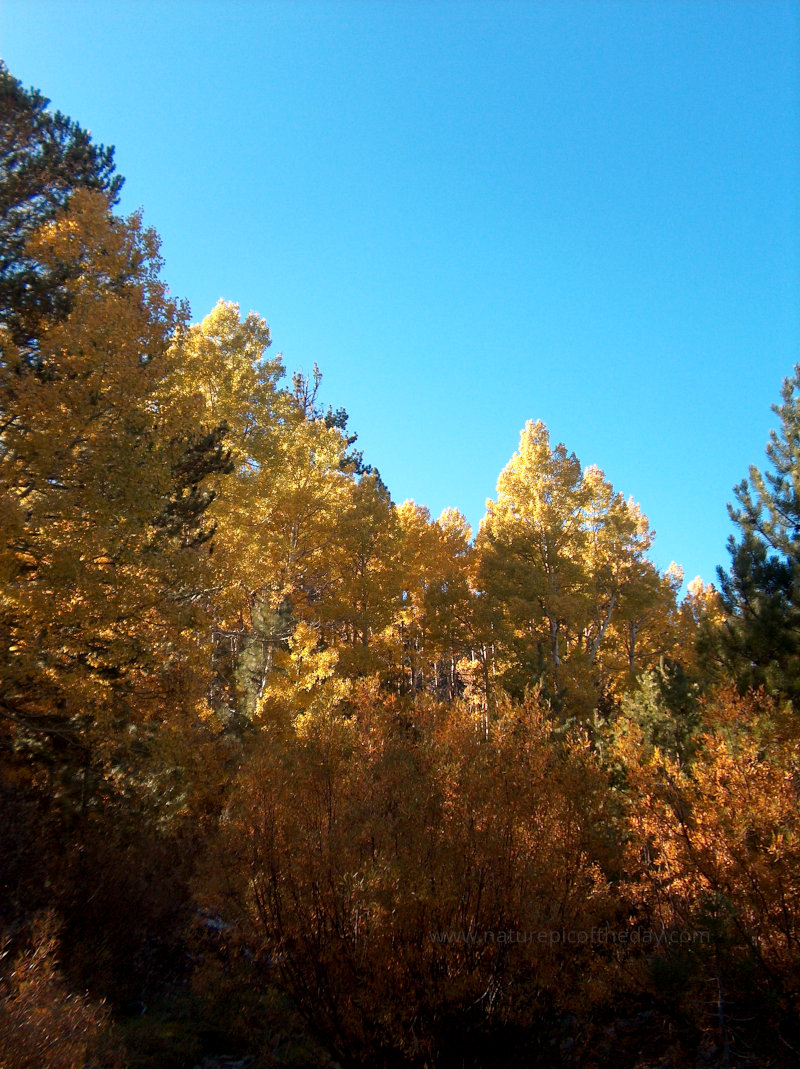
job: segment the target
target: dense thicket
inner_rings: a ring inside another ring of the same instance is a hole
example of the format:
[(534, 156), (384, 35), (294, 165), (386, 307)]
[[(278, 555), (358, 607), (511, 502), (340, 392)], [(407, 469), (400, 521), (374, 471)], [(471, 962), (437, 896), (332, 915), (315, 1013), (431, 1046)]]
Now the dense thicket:
[(798, 433), (796, 378), (786, 385), (767, 475), (739, 488), (741, 538), (720, 594), (696, 580), (681, 600), (681, 569), (660, 573), (646, 556), (654, 537), (639, 507), (532, 421), (526, 426), (475, 537), (460, 512), (394, 502), (379, 476), (354, 449), (345, 412), (320, 407), (320, 373), (286, 384), (264, 320), (222, 301), (198, 324), (167, 296), (155, 233), (112, 212), (117, 186), (110, 154), (2, 69), (4, 204), (0, 330), (0, 867), (0, 1063), (4, 1066), (213, 1066), (222, 1055), (249, 1065), (586, 1066), (792, 1065), (800, 1048), (798, 922), (800, 905), (799, 742), (795, 707)]

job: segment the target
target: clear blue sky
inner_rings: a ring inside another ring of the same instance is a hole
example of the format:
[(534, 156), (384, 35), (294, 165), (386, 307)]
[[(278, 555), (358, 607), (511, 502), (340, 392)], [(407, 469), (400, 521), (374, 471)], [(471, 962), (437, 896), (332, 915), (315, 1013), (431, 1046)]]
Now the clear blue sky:
[(781, 0), (595, 0), (460, 2), (289, 2), (0, 0), (0, 53), (13, 73), (116, 149), (126, 211), (140, 206), (162, 236), (168, 282), (201, 319), (222, 296), (263, 314), (289, 369), (322, 367), (324, 401), (347, 408), (367, 460), (378, 465), (396, 500), (412, 497), (435, 513), (456, 505), (476, 527), (526, 420), (539, 419), (586, 464), (600, 465), (617, 488), (639, 501), (658, 533), (652, 559), (713, 581), (716, 563), (726, 563), (727, 501), (752, 462), (760, 465), (782, 380), (800, 356), (800, 3)]

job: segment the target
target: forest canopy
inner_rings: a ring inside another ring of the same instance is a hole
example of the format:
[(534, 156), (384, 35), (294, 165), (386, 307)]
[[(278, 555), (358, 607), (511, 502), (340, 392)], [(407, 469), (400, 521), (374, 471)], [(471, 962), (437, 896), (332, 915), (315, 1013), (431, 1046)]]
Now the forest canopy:
[(140, 216), (115, 213), (121, 182), (109, 150), (0, 65), (0, 863), (0, 1063), (4, 1066), (496, 1066), (795, 1065), (800, 1042), (800, 729), (797, 715), (800, 657), (800, 368), (785, 381), (764, 472), (754, 466), (735, 493), (729, 567), (712, 587), (657, 568), (648, 555), (655, 536), (639, 506), (533, 420), (526, 424), (476, 533), (454, 507), (435, 518), (415, 501), (395, 502), (377, 470), (356, 450), (345, 409), (322, 405), (320, 370), (287, 378), (264, 319), (222, 300), (197, 323), (165, 285), (158, 236)]

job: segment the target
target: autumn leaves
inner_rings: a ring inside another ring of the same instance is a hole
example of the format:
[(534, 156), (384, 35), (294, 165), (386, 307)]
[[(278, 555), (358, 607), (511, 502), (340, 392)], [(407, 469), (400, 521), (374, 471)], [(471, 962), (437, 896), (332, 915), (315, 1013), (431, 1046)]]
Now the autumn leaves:
[(520, 448), (499, 477), (497, 502), (490, 501), (476, 543), (479, 560), (479, 584), (485, 594), (496, 637), (497, 663), (505, 683), (517, 694), (535, 682), (541, 682), (549, 699), (568, 714), (588, 714), (605, 694), (623, 694), (640, 669), (657, 662), (662, 654), (678, 654), (678, 610), (676, 595), (681, 576), (673, 572), (661, 576), (645, 556), (653, 536), (637, 505), (616, 493), (597, 467), (582, 469), (576, 457), (561, 444), (551, 449), (547, 428), (542, 422), (528, 423), (521, 436)]
[[(15, 973), (0, 978), (14, 1011), (0, 1016), (0, 1058), (13, 1066), (16, 1021), (33, 1021), (25, 1042), (47, 1066), (50, 1021), (61, 1020), (69, 985), (54, 961), (59, 938), (71, 946), (69, 984), (120, 1008), (153, 995), (167, 1021), (183, 998), (191, 1033), (212, 1017), (235, 1049), (265, 1052), (276, 1047), (273, 1004), (290, 1005), (329, 1052), (345, 1065), (651, 1064), (658, 1053), (675, 1065), (697, 1064), (700, 1049), (728, 1050), (737, 1036), (777, 1066), (784, 1034), (797, 1027), (800, 860), (798, 733), (792, 704), (795, 643), (785, 620), (796, 593), (793, 566), (752, 547), (758, 531), (774, 549), (793, 554), (796, 400), (790, 383), (784, 393), (785, 450), (774, 441), (780, 501), (764, 514), (766, 483), (740, 494), (749, 532), (723, 597), (696, 581), (679, 602), (680, 568), (659, 572), (646, 555), (654, 537), (639, 507), (532, 421), (524, 429), (476, 535), (455, 508), (435, 519), (413, 500), (399, 504), (353, 450), (345, 413), (317, 406), (318, 372), (287, 387), (264, 320), (223, 301), (196, 325), (166, 291), (155, 233), (110, 211), (110, 155), (100, 154), (96, 177), (54, 197), (50, 211), (11, 205), (29, 225), (23, 255), (16, 233), (5, 243), (12, 269), (0, 329), (0, 799), (11, 818), (0, 825)], [(76, 1001), (69, 1012), (85, 1034), (70, 1065), (84, 1065), (111, 1020), (96, 1000)], [(201, 1057), (164, 1043), (141, 1064), (197, 1064)], [(767, 682), (774, 695), (736, 693), (730, 683)], [(25, 962), (39, 962), (46, 982), (24, 987)], [(538, 933), (523, 942), (476, 937), (498, 931)], [(591, 943), (567, 934), (614, 930), (620, 937)], [(6, 75), (0, 82), (24, 106), (26, 97)], [(13, 296), (36, 279), (34, 303)], [(765, 1027), (741, 1023), (753, 1007)], [(198, 914), (215, 925), (197, 938)], [(773, 633), (788, 651), (777, 663)]]

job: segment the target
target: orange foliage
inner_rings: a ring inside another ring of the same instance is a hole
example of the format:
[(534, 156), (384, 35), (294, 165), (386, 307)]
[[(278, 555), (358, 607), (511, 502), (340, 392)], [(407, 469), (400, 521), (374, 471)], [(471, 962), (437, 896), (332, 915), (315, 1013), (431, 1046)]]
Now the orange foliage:
[(777, 709), (761, 695), (742, 697), (729, 688), (716, 694), (704, 707), (704, 728), (695, 762), (687, 769), (657, 750), (647, 749), (631, 734), (619, 741), (617, 755), (624, 762), (628, 783), (628, 819), (631, 834), (627, 849), (629, 893), (655, 926), (707, 934), (695, 959), (700, 983), (710, 980), (733, 996), (751, 1001), (757, 994), (778, 1006), (779, 1018), (797, 1012), (800, 996), (800, 743), (792, 714)]
[(45, 915), (36, 920), (30, 946), (16, 957), (13, 965), (4, 976), (0, 976), (0, 991), (4, 997), (0, 1005), (0, 1064), (5, 1069), (83, 1069), (88, 1063), (100, 1069), (123, 1069), (123, 1052), (111, 1033), (110, 1016), (102, 1003), (93, 1002), (86, 996), (70, 992), (61, 973), (58, 962), (58, 940), (53, 916)]
[(246, 944), (286, 986), (313, 1027), (341, 1058), (375, 1057), (389, 1049), (412, 1058), (434, 1052), (458, 1020), (491, 1029), (528, 1025), (579, 993), (593, 965), (592, 947), (576, 946), (567, 956), (550, 933), (588, 931), (607, 920), (611, 905), (602, 863), (610, 860), (600, 827), (603, 815), (602, 777), (583, 742), (562, 748), (550, 740), (548, 719), (534, 703), (506, 709), (488, 730), (463, 704), (441, 706), (420, 698), (413, 706), (366, 689), (349, 705), (300, 716), (291, 731), (266, 734), (259, 755), (241, 777), (227, 815), (211, 879), (217, 894), (204, 902), (248, 922)]

